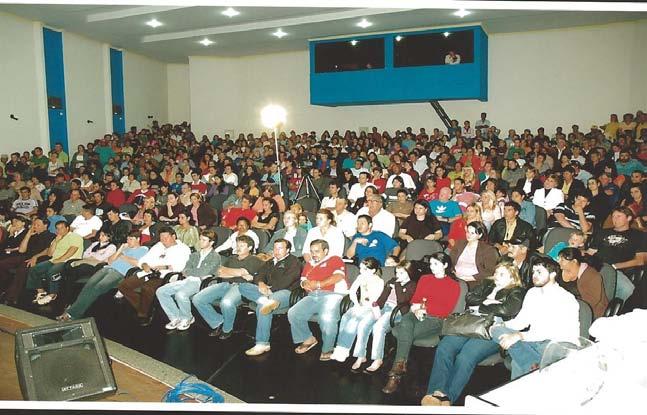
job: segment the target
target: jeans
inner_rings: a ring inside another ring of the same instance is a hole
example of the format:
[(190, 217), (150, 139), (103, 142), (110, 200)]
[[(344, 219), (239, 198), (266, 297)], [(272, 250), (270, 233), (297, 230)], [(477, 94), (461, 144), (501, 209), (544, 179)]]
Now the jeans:
[(343, 298), (341, 294), (325, 291), (317, 290), (311, 292), (288, 310), (288, 319), (290, 323), (292, 337), (295, 344), (302, 343), (309, 338), (312, 337), (312, 333), (308, 325), (308, 321), (314, 314), (318, 314), (318, 321), (321, 329), (323, 342), (322, 349), (322, 353), (332, 352), (334, 346), (337, 333), (339, 317), (339, 306)]
[(190, 277), (182, 280), (169, 283), (157, 289), (156, 295), (163, 310), (171, 321), (176, 319), (189, 320), (193, 317), (191, 310), (191, 296), (199, 292), (201, 283), (200, 278)]
[(394, 362), (407, 361), (412, 346), (415, 339), (435, 335), (440, 335), (442, 328), (443, 320), (433, 316), (427, 316), (421, 321), (416, 318), (413, 312), (409, 312), (403, 316), (401, 321), (398, 326), (397, 348)]
[(77, 298), (75, 302), (71, 305), (67, 311), (72, 318), (81, 318), (87, 310), (99, 296), (113, 289), (117, 288), (119, 284), (123, 281), (124, 276), (114, 269), (109, 267), (104, 267), (95, 273), (84, 286)]
[(451, 402), (457, 401), (478, 363), (499, 350), (499, 345), (495, 341), (471, 338), (460, 336), (445, 336), (438, 344), (432, 369), (429, 380), (427, 394), (432, 394), (436, 391), (440, 391), (447, 395)]
[[(373, 339), (372, 343), (371, 358), (374, 360), (383, 360), (384, 354), (384, 349), (386, 334), (391, 331), (390, 320), (392, 310), (396, 307), (391, 304), (385, 304), (382, 310), (382, 315), (373, 325), (372, 333)], [(397, 323), (401, 320), (401, 316), (398, 314), (395, 321)], [(358, 354), (356, 350), (354, 354)]]
[(265, 315), (264, 315), (259, 311), (264, 305), (258, 303), (259, 298), (263, 297), (259, 290), (257, 285), (250, 283), (244, 283), (239, 285), (240, 295), (245, 298), (256, 303), (257, 303), (256, 312), (257, 322), (255, 338), (255, 343), (258, 345), (269, 345), (269, 341), (270, 337), (272, 320), (275, 313), (281, 313), (287, 311), (289, 308), (290, 290), (285, 289), (274, 292), (268, 298), (278, 301), (280, 304), (278, 308), (273, 311), (275, 312)]
[[(533, 370), (533, 365), (539, 365), (545, 348), (550, 342), (550, 340), (542, 341), (518, 341), (508, 349), (508, 353), (512, 359), (511, 370), (511, 379), (513, 380)], [(490, 331), (493, 340), (498, 342), (499, 337), (504, 334), (517, 333), (518, 331), (502, 326), (497, 325), (492, 327)]]
[(617, 270), (617, 280), (616, 291), (615, 296), (621, 299), (622, 301), (626, 301), (632, 294), (635, 288), (634, 284), (631, 281), (621, 270)]
[[(201, 315), (210, 327), (214, 329), (223, 324), (223, 332), (227, 333), (232, 332), (238, 305), (241, 305), (241, 297), (238, 283), (221, 282), (210, 286), (201, 291), (194, 296), (192, 301)], [(213, 303), (220, 299), (220, 308), (222, 315), (214, 310)]]
[(44, 287), (44, 283), (50, 279), (54, 275), (61, 272), (64, 268), (65, 264), (64, 262), (54, 264), (50, 261), (45, 261), (37, 264), (29, 269), (27, 276), (25, 289), (34, 290)]

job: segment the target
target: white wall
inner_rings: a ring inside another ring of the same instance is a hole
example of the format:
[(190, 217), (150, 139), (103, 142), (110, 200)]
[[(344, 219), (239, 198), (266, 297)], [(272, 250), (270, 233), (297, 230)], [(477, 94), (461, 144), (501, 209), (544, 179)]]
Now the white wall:
[[(46, 115), (46, 100), (44, 92), (44, 79), (42, 30), (40, 26), (30, 21), (20, 19), (8, 14), (0, 13), (0, 69), (0, 129), (1, 133), (0, 144), (0, 153), (20, 152), (38, 146), (49, 148), (49, 140), (48, 125)], [(9, 114), (13, 114), (20, 120), (16, 121), (9, 118)], [(40, 85), (36, 80), (41, 79)]]
[[(443, 105), (451, 118), (476, 120), (481, 111), (487, 111), (489, 119), (502, 129), (514, 128), (518, 129), (543, 127), (552, 132), (557, 125), (569, 126), (577, 122), (587, 132), (590, 125), (604, 122), (611, 112), (624, 113), (647, 107), (647, 85), (644, 81), (647, 59), (642, 52), (647, 33), (647, 20), (636, 22), (556, 30), (500, 34), (489, 36), (489, 101), (445, 101)], [(340, 107), (332, 108), (309, 105), (309, 60), (307, 51), (253, 56), (235, 59), (190, 57), (191, 118), (196, 135), (222, 133), (230, 128), (236, 132), (261, 132), (259, 110), (271, 101), (285, 106), (288, 112), (287, 130), (355, 129), (376, 125), (380, 129), (393, 130), (407, 125), (430, 128), (443, 126), (429, 104), (404, 104)]]
[[(111, 111), (110, 100), (105, 99), (106, 90), (110, 93), (109, 78), (105, 78), (105, 72), (109, 65), (109, 59), (107, 51), (103, 44), (66, 31), (63, 35), (63, 47), (67, 110), (68, 138), (68, 148), (73, 154), (78, 144), (84, 144), (102, 136), (108, 132), (112, 131), (112, 118), (109, 122), (105, 114)], [(93, 121), (93, 123), (87, 123), (87, 119)]]
[[(168, 113), (166, 64), (125, 50), (123, 55), (124, 67), (124, 85), (125, 103), (126, 131), (132, 126), (143, 128), (152, 125), (152, 120), (158, 120), (161, 124), (166, 122)], [(149, 120), (148, 116), (155, 117)]]
[(190, 103), (190, 87), (189, 64), (167, 64), (168, 98), (168, 123), (178, 124), (184, 121), (191, 122)]

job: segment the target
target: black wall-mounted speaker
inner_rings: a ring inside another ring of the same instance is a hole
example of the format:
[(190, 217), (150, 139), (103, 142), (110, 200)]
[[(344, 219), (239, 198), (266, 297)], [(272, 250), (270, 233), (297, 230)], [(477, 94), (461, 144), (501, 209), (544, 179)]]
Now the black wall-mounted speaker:
[(117, 388), (107, 352), (103, 340), (99, 334), (93, 317), (74, 321), (18, 330), (15, 336), (15, 357), (18, 376), (23, 397), (27, 400), (37, 400), (62, 401), (88, 399), (96, 399), (116, 392)]

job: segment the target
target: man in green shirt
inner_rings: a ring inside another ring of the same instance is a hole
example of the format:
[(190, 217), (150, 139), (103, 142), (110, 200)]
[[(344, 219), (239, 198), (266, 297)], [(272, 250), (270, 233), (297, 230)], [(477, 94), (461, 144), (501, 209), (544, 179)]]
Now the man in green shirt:
[(29, 290), (36, 290), (36, 296), (35, 301), (40, 305), (47, 304), (57, 297), (55, 294), (48, 295), (43, 288), (43, 284), (56, 274), (62, 271), (67, 260), (74, 259), (81, 259), (83, 252), (83, 241), (82, 237), (75, 233), (70, 231), (70, 225), (64, 221), (60, 221), (56, 223), (56, 236), (50, 245), (46, 254), (51, 259), (36, 264), (30, 263), (27, 264), (30, 269), (28, 273), (25, 288)]
[(47, 176), (47, 169), (49, 161), (48, 157), (44, 155), (42, 147), (37, 147), (33, 150), (32, 155), (31, 160), (30, 160), (33, 171), (33, 175), (37, 177), (43, 182)]
[(68, 165), (69, 161), (69, 157), (67, 153), (63, 150), (63, 145), (59, 142), (55, 144), (53, 152), (57, 153), (58, 159), (58, 160), (66, 166)]

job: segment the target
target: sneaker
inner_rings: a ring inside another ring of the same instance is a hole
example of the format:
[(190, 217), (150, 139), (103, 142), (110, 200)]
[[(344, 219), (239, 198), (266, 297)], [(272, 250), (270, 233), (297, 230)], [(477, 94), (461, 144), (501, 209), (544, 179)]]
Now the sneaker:
[(169, 330), (173, 330), (177, 328), (180, 324), (181, 320), (179, 319), (172, 319), (169, 323), (165, 325), (165, 329)]
[(186, 330), (195, 322), (195, 318), (193, 317), (192, 317), (188, 320), (185, 319), (181, 320), (181, 321), (177, 327), (177, 330), (182, 331)]
[(115, 295), (114, 296), (115, 299), (120, 299), (124, 298), (123, 292), (122, 294), (121, 291), (117, 291)]
[(279, 301), (275, 300), (270, 300), (264, 304), (261, 308), (260, 310), (261, 314), (266, 315), (271, 313), (279, 307), (280, 303)]
[(258, 345), (258, 344), (248, 350), (244, 353), (248, 356), (258, 356), (265, 353), (270, 351), (270, 345)]
[(346, 361), (349, 355), (349, 351), (347, 349), (343, 349), (339, 347), (335, 347), (330, 357), (331, 360), (334, 360), (342, 363)]

